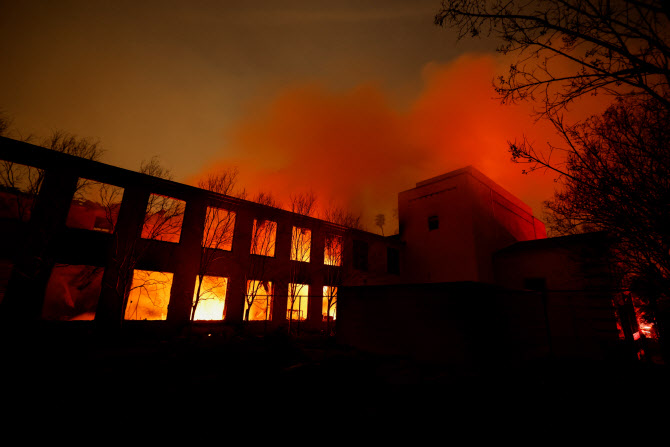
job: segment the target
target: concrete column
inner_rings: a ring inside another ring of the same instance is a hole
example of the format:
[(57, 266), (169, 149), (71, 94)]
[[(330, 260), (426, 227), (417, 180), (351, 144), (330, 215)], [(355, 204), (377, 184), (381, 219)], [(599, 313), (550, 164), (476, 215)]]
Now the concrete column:
[(232, 253), (237, 261), (237, 268), (232, 271), (229, 279), (226, 297), (226, 321), (239, 322), (243, 320), (244, 305), (246, 292), (246, 277), (248, 269), (251, 244), (251, 237), (254, 217), (251, 212), (245, 209), (239, 209), (234, 212), (236, 212), (235, 225), (232, 246)]
[(276, 326), (283, 325), (287, 318), (287, 314), (288, 286), (288, 282), (285, 280), (280, 280), (275, 282), (274, 287), (274, 299), (272, 319)]
[(174, 267), (174, 273), (168, 309), (167, 320), (174, 322), (184, 322), (189, 321), (191, 312), (195, 284), (200, 266), (203, 234), (205, 225), (207, 203), (203, 195), (194, 195), (187, 199), (181, 231), (179, 244), (175, 251)]
[(275, 258), (281, 262), (285, 262), (290, 261), (292, 232), (293, 225), (289, 222), (283, 220), (278, 222), (277, 229), (275, 252)]
[(310, 277), (310, 292), (308, 318), (312, 327), (317, 327), (321, 324), (322, 318), (322, 306), (324, 278), (324, 263), (325, 235), (323, 229), (319, 228), (312, 228), (312, 242), (309, 271)]
[(97, 322), (111, 324), (120, 322), (123, 317), (123, 301), (132, 280), (133, 269), (139, 255), (137, 244), (140, 238), (150, 192), (146, 187), (125, 187), (124, 192), (110, 248), (108, 252), (106, 266), (102, 282), (102, 289), (97, 308), (95, 318)]
[(2, 304), (0, 314), (3, 321), (40, 320), (46, 287), (54, 264), (53, 256), (50, 247), (58, 233), (63, 230), (73, 196), (77, 188), (78, 177), (60, 166), (45, 171), (42, 184), (29, 220), (22, 235), (22, 248), (14, 266)]

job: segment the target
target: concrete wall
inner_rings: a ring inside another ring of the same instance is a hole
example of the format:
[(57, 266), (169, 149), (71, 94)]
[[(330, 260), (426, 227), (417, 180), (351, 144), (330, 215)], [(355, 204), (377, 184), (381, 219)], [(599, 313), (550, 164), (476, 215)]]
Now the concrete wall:
[[(254, 279), (272, 281), (275, 288), (275, 305), (273, 311), (273, 324), (283, 324), (286, 316), (286, 303), (291, 272), (298, 272), (302, 280), (309, 285), (309, 321), (316, 324), (321, 322), (322, 286), (341, 281), (353, 284), (398, 282), (398, 276), (386, 273), (386, 248), (392, 246), (401, 251), (400, 241), (361, 231), (355, 231), (317, 219), (298, 215), (282, 210), (227, 196), (52, 151), (32, 145), (0, 137), (0, 159), (35, 167), (44, 170), (45, 180), (36, 199), (32, 215), (24, 224), (0, 212), (0, 256), (5, 264), (11, 264), (13, 268), (0, 303), (0, 317), (7, 320), (39, 319), (47, 283), (55, 264), (90, 265), (105, 268), (103, 283), (95, 319), (109, 322), (118, 321), (123, 313), (121, 298), (126, 291), (114, 288), (123, 272), (122, 264), (128, 252), (138, 253), (134, 269), (159, 271), (173, 273), (167, 320), (188, 321), (201, 254), (206, 208), (210, 206), (226, 209), (236, 213), (232, 250), (220, 252), (205, 274), (229, 278), (226, 297), (226, 320), (238, 321), (242, 319), (247, 280)], [(66, 221), (79, 178), (85, 178), (123, 188), (123, 196), (114, 234), (67, 227)], [(149, 194), (169, 196), (186, 202), (179, 242), (147, 240), (140, 237)], [(267, 219), (277, 222), (275, 256), (263, 258), (262, 274), (249, 267), (259, 261), (259, 256), (250, 254), (251, 236), (254, 219)], [(310, 263), (300, 263), (290, 260), (290, 246), (293, 225), (311, 230), (312, 237)], [(343, 237), (344, 251), (343, 266), (324, 266), (324, 240), (327, 234), (337, 234)], [(368, 271), (358, 271), (351, 266), (351, 248), (353, 239), (364, 240), (370, 246)]]
[(506, 363), (547, 357), (580, 358), (603, 358), (617, 353), (618, 339), (611, 300), (602, 294), (586, 293), (547, 296), (540, 292), (525, 290), (512, 290), (481, 283), (465, 282), (453, 283), (412, 284), (389, 286), (361, 286), (342, 288), (338, 310), (337, 337), (339, 342), (371, 353), (407, 356), (426, 363), (464, 364), (497, 367)]
[[(405, 261), (407, 265), (405, 280), (411, 282), (479, 281), (493, 283), (494, 279), (491, 261), (494, 252), (515, 242), (546, 237), (543, 224), (532, 216), (532, 211), (528, 206), (472, 167), (468, 167), (417, 183), (416, 188), (399, 193), (400, 238), (406, 245)], [(439, 218), (439, 229), (429, 230), (428, 220), (431, 215)]]

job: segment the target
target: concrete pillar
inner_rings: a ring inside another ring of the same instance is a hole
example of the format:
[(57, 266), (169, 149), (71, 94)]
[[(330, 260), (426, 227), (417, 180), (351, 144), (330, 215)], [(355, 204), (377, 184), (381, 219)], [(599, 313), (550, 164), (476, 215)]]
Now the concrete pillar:
[(78, 177), (64, 168), (59, 166), (45, 171), (39, 194), (36, 198), (29, 222), (25, 226), (20, 254), (16, 260), (0, 309), (3, 321), (40, 320), (46, 287), (54, 264), (51, 246), (58, 233), (64, 229), (66, 220), (72, 199), (77, 187)]
[(309, 271), (310, 275), (310, 287), (309, 310), (308, 318), (312, 327), (316, 328), (321, 324), (322, 318), (322, 306), (324, 278), (324, 263), (325, 235), (323, 229), (319, 228), (312, 228), (312, 242)]
[(123, 318), (123, 301), (132, 280), (133, 270), (139, 254), (137, 244), (140, 238), (150, 192), (146, 187), (125, 187), (124, 192), (110, 248), (108, 253), (105, 271), (103, 276), (101, 293), (97, 307), (95, 320), (100, 323), (116, 324)]
[(289, 289), (288, 288), (288, 283), (284, 278), (279, 280), (274, 283), (274, 299), (272, 320), (276, 326), (283, 325), (287, 318), (287, 305)]
[(174, 322), (184, 322), (189, 321), (190, 317), (196, 280), (200, 268), (203, 234), (205, 226), (207, 203), (203, 194), (195, 194), (187, 199), (181, 231), (179, 244), (175, 251), (174, 267), (174, 273), (168, 309), (167, 320)]
[(248, 268), (251, 245), (251, 237), (254, 217), (250, 211), (245, 209), (236, 209), (236, 215), (232, 246), (232, 253), (237, 261), (237, 268), (232, 271), (229, 277), (228, 288), (226, 296), (226, 321), (239, 322), (243, 320), (244, 305), (246, 292), (246, 276)]
[(275, 258), (281, 262), (287, 262), (290, 258), (291, 253), (292, 225), (289, 221), (278, 221), (275, 251)]

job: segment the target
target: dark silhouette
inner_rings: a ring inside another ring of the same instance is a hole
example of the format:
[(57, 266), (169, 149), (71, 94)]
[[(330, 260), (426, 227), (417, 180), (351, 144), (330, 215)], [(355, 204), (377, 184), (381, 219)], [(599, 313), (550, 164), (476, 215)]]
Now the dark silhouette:
[[(203, 281), (214, 263), (223, 258), (224, 252), (232, 250), (233, 233), (235, 224), (235, 213), (219, 206), (213, 201), (208, 204), (205, 219), (205, 229), (202, 242), (196, 289), (191, 312), (191, 320), (195, 319), (196, 311), (202, 299), (214, 299), (214, 297), (206, 298), (203, 297), (216, 291), (219, 293), (226, 288), (227, 282), (226, 278), (210, 276), (206, 287), (203, 287)], [(199, 188), (219, 194), (244, 198), (246, 191), (236, 191), (238, 172), (236, 168), (232, 168), (219, 173), (210, 175), (198, 183)], [(223, 319), (225, 314), (221, 314), (219, 319)]]
[(435, 24), (457, 28), (459, 37), (487, 35), (501, 40), (498, 52), (515, 56), (507, 74), (496, 79), (495, 86), (503, 101), (531, 100), (540, 103), (540, 114), (553, 114), (583, 95), (604, 94), (620, 97), (639, 95), (653, 99), (669, 107), (668, 84), (670, 80), (670, 68), (667, 63), (667, 55), (670, 51), (670, 8), (664, 0), (645, 0), (637, 1), (615, 0), (610, 1), (578, 0), (533, 2), (514, 0), (475, 1), (467, 0), (445, 0), (435, 19)]
[[(561, 147), (536, 147), (526, 140), (509, 144), (513, 161), (529, 166), (524, 172), (551, 170), (558, 174), (559, 187), (553, 199), (548, 202), (550, 228), (559, 235), (604, 230), (615, 240), (612, 255), (621, 290), (633, 290), (655, 310), (644, 311), (654, 322), (661, 342), (667, 345), (664, 312), (658, 310), (667, 306), (670, 281), (670, 210), (667, 205), (670, 194), (670, 141), (668, 127), (670, 115), (670, 67), (666, 61), (670, 50), (670, 6), (661, 0), (611, 1), (572, 0), (561, 2), (531, 2), (509, 1), (478, 2), (458, 0), (443, 2), (442, 9), (435, 18), (437, 24), (457, 27), (460, 36), (486, 34), (502, 40), (498, 52), (516, 56), (507, 74), (496, 79), (495, 87), (503, 102), (527, 100), (538, 103), (538, 117), (550, 120), (563, 140)], [(601, 116), (593, 116), (581, 123), (567, 124), (563, 112), (582, 95), (605, 95), (614, 102)]]

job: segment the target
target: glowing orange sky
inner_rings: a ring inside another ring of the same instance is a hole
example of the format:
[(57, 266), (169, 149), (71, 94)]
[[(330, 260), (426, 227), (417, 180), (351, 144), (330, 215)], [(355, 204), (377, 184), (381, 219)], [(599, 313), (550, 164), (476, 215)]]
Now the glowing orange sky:
[(417, 181), (471, 164), (541, 212), (540, 202), (550, 197), (553, 185), (550, 177), (520, 175), (521, 166), (510, 164), (505, 142), (526, 135), (541, 143), (551, 137), (552, 130), (529, 119), (530, 105), (502, 107), (495, 98), (490, 81), (506, 67), (492, 51), (498, 43), (484, 38), (456, 41), (453, 31), (432, 25), (440, 0), (345, 0), (324, 4), (307, 0), (245, 2), (241, 0), (189, 2), (142, 1), (94, 2), (82, 0), (64, 0), (57, 2), (17, 2), (2, 4), (0, 15), (0, 107), (13, 119), (15, 138), (63, 129), (84, 137), (99, 138), (106, 151), (103, 162), (136, 170), (142, 160), (158, 155), (179, 181), (195, 182), (199, 176), (220, 166), (239, 165), (242, 183), (250, 192), (273, 190), (285, 202), (289, 193), (313, 190), (324, 204), (332, 200), (364, 214), (369, 230), (375, 213), (387, 212), (388, 231), (396, 229), (391, 217), (398, 191), (412, 187)]
[(491, 81), (500, 68), (500, 60), (495, 55), (463, 55), (450, 64), (427, 64), (423, 71), (423, 89), (404, 111), (391, 106), (388, 93), (377, 84), (364, 84), (346, 91), (334, 92), (318, 84), (310, 84), (283, 89), (274, 97), (256, 106), (230, 127), (229, 145), (221, 148), (222, 156), (207, 162), (201, 175), (234, 165), (241, 170), (241, 182), (250, 192), (271, 191), (285, 203), (291, 193), (313, 190), (323, 205), (334, 203), (362, 213), (370, 230), (374, 214), (385, 212), (392, 232), (397, 225), (391, 219), (398, 192), (412, 187), (418, 181), (471, 164), (532, 206), (536, 215), (541, 216), (541, 203), (553, 195), (554, 176), (547, 174), (523, 175), (523, 166), (511, 163), (506, 142), (525, 136), (541, 145), (555, 138), (553, 128), (545, 122), (534, 122), (531, 104), (503, 105), (494, 97)]

